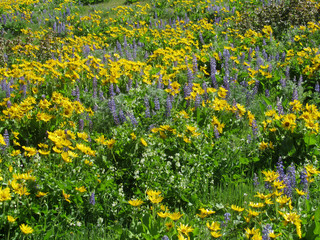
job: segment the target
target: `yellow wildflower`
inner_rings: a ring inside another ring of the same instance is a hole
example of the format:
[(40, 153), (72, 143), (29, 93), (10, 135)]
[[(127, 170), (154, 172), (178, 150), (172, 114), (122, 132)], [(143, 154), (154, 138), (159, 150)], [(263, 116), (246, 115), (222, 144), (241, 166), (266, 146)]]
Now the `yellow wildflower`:
[(13, 216), (8, 215), (7, 218), (10, 223), (14, 223), (15, 222), (17, 218), (11, 217)]
[(180, 225), (177, 229), (179, 233), (182, 233), (186, 235), (187, 237), (191, 231), (192, 233), (194, 229), (190, 226), (182, 224), (181, 222)]
[(142, 200), (138, 199), (132, 199), (128, 201), (129, 204), (135, 207), (137, 207), (143, 204), (144, 202)]
[(206, 224), (206, 225), (210, 231), (216, 231), (221, 230), (220, 226), (220, 222), (216, 221), (216, 222), (213, 221), (210, 225), (208, 221)]
[(231, 205), (231, 209), (235, 211), (240, 212), (244, 211), (244, 208), (239, 207), (235, 205)]
[(173, 212), (175, 213), (170, 213), (168, 216), (171, 220), (176, 221), (179, 219), (184, 215), (179, 213), (181, 212)]
[(21, 224), (20, 226), (20, 230), (25, 234), (29, 234), (33, 233), (34, 230), (29, 226), (25, 224)]

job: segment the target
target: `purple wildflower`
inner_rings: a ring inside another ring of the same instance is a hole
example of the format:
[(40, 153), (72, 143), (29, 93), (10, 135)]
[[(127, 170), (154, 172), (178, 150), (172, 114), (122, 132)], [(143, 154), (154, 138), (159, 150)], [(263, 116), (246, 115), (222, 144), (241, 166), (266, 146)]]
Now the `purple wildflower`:
[(271, 238), (269, 236), (270, 233), (272, 233), (272, 226), (270, 224), (266, 224), (263, 228), (262, 233), (262, 240), (270, 240)]
[(159, 99), (160, 98), (156, 97), (154, 99), (155, 110), (158, 111), (160, 110), (160, 104)]
[(83, 119), (79, 119), (79, 125), (78, 123), (79, 127), (79, 131), (82, 132), (84, 127), (84, 120)]
[(90, 197), (90, 203), (91, 205), (95, 205), (95, 193), (93, 192)]
[(293, 90), (292, 99), (292, 101), (297, 100), (298, 100), (298, 92), (296, 88)]
[(150, 109), (149, 100), (147, 96), (145, 96), (144, 100), (145, 108), (146, 106), (145, 115), (146, 118), (150, 118)]
[(115, 124), (118, 125), (120, 124), (117, 114), (116, 110), (116, 106), (115, 101), (113, 97), (111, 97), (111, 99), (108, 103), (109, 108), (113, 117)]
[(166, 104), (166, 117), (169, 117), (171, 115), (172, 103), (170, 95), (167, 97)]
[(277, 106), (278, 114), (280, 115), (284, 115), (284, 112), (283, 107), (281, 101), (279, 97), (277, 97)]
[(134, 115), (135, 114), (129, 113), (128, 114), (129, 119), (130, 117), (131, 122), (134, 127), (138, 125), (138, 123)]
[(122, 124), (123, 123), (126, 121), (126, 118), (122, 109), (120, 109), (119, 112), (119, 118)]
[(265, 95), (266, 97), (270, 97), (270, 93), (268, 89), (265, 90)]
[(259, 131), (258, 128), (255, 118), (254, 120), (253, 118), (252, 123), (252, 127), (251, 125), (252, 128), (253, 136), (256, 137)]
[(114, 97), (115, 96), (113, 84), (112, 82), (109, 87), (109, 92), (111, 97)]
[(307, 176), (307, 172), (305, 168), (303, 168), (302, 172), (300, 174), (300, 181), (301, 179), (300, 183), (303, 187), (303, 191), (307, 193), (307, 199), (309, 199), (308, 184)]
[(318, 81), (315, 85), (315, 92), (319, 93), (320, 91), (320, 86)]
[(281, 77), (280, 82), (280, 83), (283, 89), (284, 88), (286, 87), (286, 79)]

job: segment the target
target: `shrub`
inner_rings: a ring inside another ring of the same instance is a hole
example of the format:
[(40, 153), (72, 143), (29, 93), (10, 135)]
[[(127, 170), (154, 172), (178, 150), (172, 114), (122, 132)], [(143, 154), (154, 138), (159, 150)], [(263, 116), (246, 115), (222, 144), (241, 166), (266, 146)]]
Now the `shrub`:
[(87, 5), (99, 3), (103, 2), (107, 2), (110, 0), (81, 0), (80, 2), (85, 5)]
[(270, 25), (274, 31), (274, 38), (280, 39), (286, 32), (291, 25), (296, 26), (305, 25), (311, 21), (318, 21), (319, 17), (320, 9), (317, 9), (314, 3), (308, 0), (292, 0), (288, 2), (281, 0), (281, 3), (274, 2), (259, 8), (254, 11), (249, 10), (242, 14), (237, 24), (236, 23), (236, 28), (243, 32), (249, 29), (257, 31), (261, 31), (264, 26)]

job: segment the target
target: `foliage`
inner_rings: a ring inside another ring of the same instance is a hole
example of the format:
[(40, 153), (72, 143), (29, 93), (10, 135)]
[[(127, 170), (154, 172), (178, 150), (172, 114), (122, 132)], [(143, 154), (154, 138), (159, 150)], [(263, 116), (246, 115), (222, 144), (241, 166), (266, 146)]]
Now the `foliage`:
[(262, 6), (255, 8), (255, 4), (250, 6), (255, 9), (248, 11), (241, 15), (241, 17), (237, 23), (236, 28), (244, 32), (249, 29), (257, 31), (261, 30), (266, 25), (270, 25), (274, 31), (273, 34), (276, 39), (280, 39), (284, 37), (290, 27), (293, 26), (307, 25), (308, 22), (319, 21), (319, 8), (315, 7), (316, 3), (312, 1), (308, 0), (292, 0), (288, 1), (283, 0), (279, 1), (273, 1)]

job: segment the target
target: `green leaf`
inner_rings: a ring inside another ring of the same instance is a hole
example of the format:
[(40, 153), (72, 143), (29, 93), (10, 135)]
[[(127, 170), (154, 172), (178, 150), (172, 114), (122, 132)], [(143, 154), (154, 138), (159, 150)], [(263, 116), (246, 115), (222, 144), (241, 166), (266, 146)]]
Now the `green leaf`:
[(242, 164), (246, 165), (250, 163), (250, 160), (248, 158), (244, 157), (240, 157), (239, 161), (241, 165)]
[(314, 215), (315, 226), (314, 233), (316, 235), (320, 235), (320, 208), (319, 206)]
[(307, 146), (309, 146), (316, 145), (317, 141), (317, 140), (315, 136), (316, 135), (308, 135), (310, 136), (305, 135), (304, 137), (304, 141)]
[(263, 100), (268, 104), (266, 105), (271, 105), (272, 107), (272, 104), (269, 98), (268, 98), (264, 96), (262, 96)]

